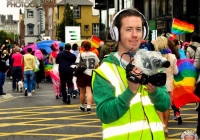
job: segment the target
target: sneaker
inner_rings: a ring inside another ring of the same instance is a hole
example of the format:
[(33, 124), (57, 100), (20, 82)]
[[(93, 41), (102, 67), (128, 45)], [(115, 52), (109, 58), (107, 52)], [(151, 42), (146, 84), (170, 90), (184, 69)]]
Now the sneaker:
[(173, 120), (177, 120), (177, 117), (175, 116), (174, 115)]
[(28, 96), (32, 96), (32, 93), (28, 93)]
[(81, 106), (80, 105), (80, 110), (84, 112), (85, 110), (85, 108)]
[(33, 88), (32, 93), (35, 93), (35, 90)]
[(91, 112), (91, 108), (87, 108), (87, 113), (90, 114)]
[(24, 95), (27, 96), (27, 89), (26, 87)]
[(73, 99), (76, 99), (77, 95), (73, 94)]
[(70, 104), (71, 102), (71, 95), (69, 93), (67, 96), (67, 104)]
[(1, 95), (0, 93), (0, 97), (2, 95), (6, 95), (6, 93), (2, 93)]
[(16, 91), (16, 89), (12, 89), (12, 91)]
[(56, 95), (56, 99), (59, 99), (58, 95)]
[(177, 124), (180, 124), (178, 125), (182, 124), (182, 119), (183, 118), (179, 117), (177, 118), (178, 122)]

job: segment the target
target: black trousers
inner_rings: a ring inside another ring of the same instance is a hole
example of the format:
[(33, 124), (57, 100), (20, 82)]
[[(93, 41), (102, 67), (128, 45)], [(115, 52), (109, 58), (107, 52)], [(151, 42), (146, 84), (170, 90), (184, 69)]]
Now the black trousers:
[[(71, 74), (66, 74), (68, 73), (62, 74), (64, 73), (59, 73), (60, 75), (61, 89), (62, 94), (63, 98), (63, 102), (66, 102), (67, 100), (67, 94), (70, 94), (71, 96), (73, 89), (73, 83), (72, 78), (73, 80), (73, 75)], [(66, 90), (66, 85), (67, 83), (68, 91), (66, 91)]]

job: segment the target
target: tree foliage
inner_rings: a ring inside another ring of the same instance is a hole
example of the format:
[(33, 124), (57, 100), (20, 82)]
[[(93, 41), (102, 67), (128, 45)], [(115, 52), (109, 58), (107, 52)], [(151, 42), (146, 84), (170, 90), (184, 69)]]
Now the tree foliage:
[(61, 23), (57, 25), (58, 29), (57, 27), (58, 31), (57, 29), (57, 35), (60, 41), (61, 40), (63, 42), (65, 42), (65, 26), (77, 26), (78, 24), (74, 18), (72, 17), (74, 17), (73, 14), (73, 9), (70, 9), (70, 6), (68, 2), (65, 6), (65, 9), (63, 15), (63, 19)]
[(1, 30), (0, 31), (0, 43), (3, 44), (8, 37), (8, 35), (5, 31)]
[(12, 44), (14, 40), (17, 42), (18, 42), (18, 35), (12, 32), (10, 33), (5, 32), (4, 30), (0, 30), (0, 44), (2, 44), (6, 42), (6, 40), (10, 39), (9, 40), (11, 41)]

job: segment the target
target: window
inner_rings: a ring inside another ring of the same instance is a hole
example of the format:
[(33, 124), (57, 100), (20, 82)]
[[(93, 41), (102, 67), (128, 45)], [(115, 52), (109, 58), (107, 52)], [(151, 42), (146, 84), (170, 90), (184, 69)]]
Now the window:
[(28, 35), (34, 35), (33, 28), (34, 27), (28, 27)]
[(27, 11), (27, 18), (33, 18), (33, 11)]
[(89, 25), (84, 25), (84, 30), (87, 31), (89, 30)]
[(74, 6), (73, 9), (74, 18), (81, 18), (80, 13), (80, 6)]
[(99, 36), (99, 24), (93, 24), (93, 35)]

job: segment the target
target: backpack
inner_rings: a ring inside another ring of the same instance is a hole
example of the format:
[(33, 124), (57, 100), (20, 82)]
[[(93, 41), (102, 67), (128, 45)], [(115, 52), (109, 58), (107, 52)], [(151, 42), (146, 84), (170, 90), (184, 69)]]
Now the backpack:
[[(196, 53), (197, 47), (193, 46), (191, 46), (191, 45), (187, 47), (186, 50), (190, 47), (194, 52), (194, 54), (197, 54)], [(189, 59), (195, 59), (195, 55), (194, 56), (194, 58), (189, 57), (191, 58)], [(187, 51), (185, 52), (187, 53)], [(185, 55), (187, 56), (187, 54)]]

